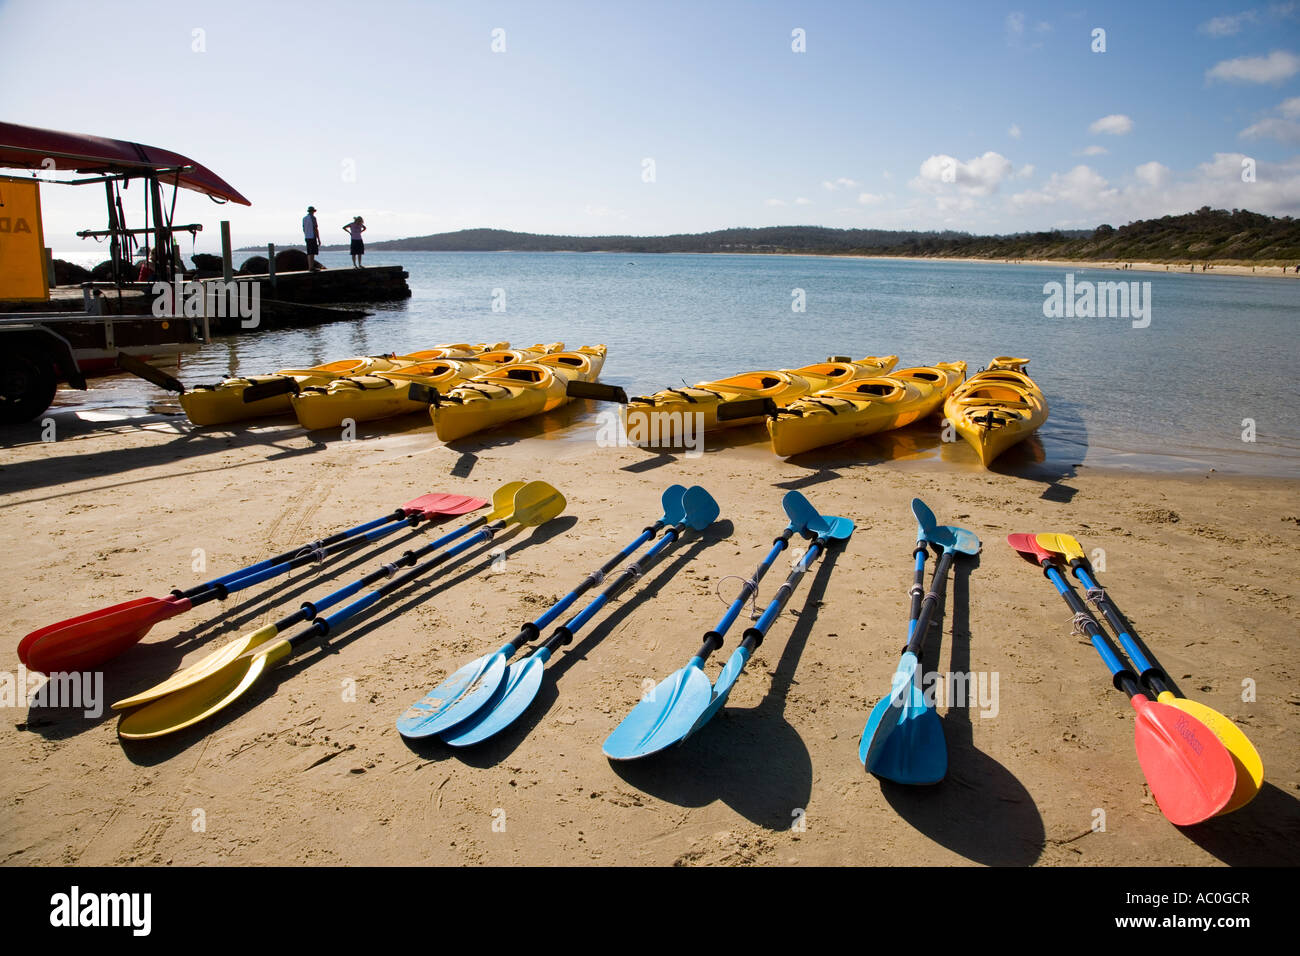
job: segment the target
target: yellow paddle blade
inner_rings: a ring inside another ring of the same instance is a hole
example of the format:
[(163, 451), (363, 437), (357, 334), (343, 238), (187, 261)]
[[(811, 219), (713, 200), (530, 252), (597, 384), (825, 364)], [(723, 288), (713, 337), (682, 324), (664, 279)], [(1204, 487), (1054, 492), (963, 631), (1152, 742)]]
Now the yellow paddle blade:
[(1222, 815), (1238, 809), (1251, 801), (1261, 789), (1264, 778), (1262, 759), (1246, 735), (1226, 716), (1201, 703), (1189, 699), (1176, 697), (1169, 690), (1158, 694), (1158, 701), (1178, 708), (1206, 725), (1224, 745), (1233, 761), (1237, 776), (1235, 787), (1229, 801), (1217, 815)]
[(164, 681), (140, 693), (111, 704), (113, 710), (123, 710), (137, 707), (202, 680), (245, 653), (262, 645), (277, 636), (278, 632), (275, 624), (268, 624), (235, 640), (211, 653), (192, 665), (174, 674)]
[(494, 492), (492, 500), (493, 507), (491, 512), (483, 518), (487, 524), (499, 520), (511, 514), (515, 509), (514, 501), (517, 493), (525, 487), (526, 483), (522, 481), (513, 481), (503, 485)]
[(123, 716), (118, 727), (119, 736), (125, 739), (150, 739), (178, 731), (195, 724), (223, 709), (244, 693), (267, 671), (292, 654), (289, 639), (281, 639), (254, 654), (237, 658), (200, 680), (149, 703)]
[(538, 526), (556, 517), (564, 511), (567, 503), (563, 495), (551, 485), (542, 481), (533, 481), (524, 486), (515, 494), (513, 514), (508, 518), (526, 527)]
[(1086, 562), (1084, 551), (1078, 541), (1072, 535), (1055, 533), (1036, 534), (1037, 544), (1046, 550), (1065, 556), (1068, 561), (1080, 560)]

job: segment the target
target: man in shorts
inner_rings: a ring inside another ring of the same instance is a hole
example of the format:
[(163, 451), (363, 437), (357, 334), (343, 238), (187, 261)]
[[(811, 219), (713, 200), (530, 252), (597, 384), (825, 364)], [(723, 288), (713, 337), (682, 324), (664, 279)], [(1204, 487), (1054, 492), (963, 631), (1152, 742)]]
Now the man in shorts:
[(316, 210), (314, 206), (308, 206), (307, 215), (303, 217), (302, 224), (308, 260), (308, 272), (314, 272), (318, 267), (314, 259), (320, 250), (320, 237), (318, 225), (315, 214)]

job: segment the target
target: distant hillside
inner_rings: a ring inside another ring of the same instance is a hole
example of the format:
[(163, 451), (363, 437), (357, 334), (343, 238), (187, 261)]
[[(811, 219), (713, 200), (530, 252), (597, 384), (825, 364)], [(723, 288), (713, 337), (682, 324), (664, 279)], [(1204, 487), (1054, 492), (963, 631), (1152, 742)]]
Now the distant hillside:
[[(954, 231), (931, 232), (791, 226), (728, 229), (705, 233), (658, 236), (561, 236), (478, 229), (367, 243), (367, 251), (546, 251), (642, 253), (727, 253), (857, 255), (1147, 261), (1153, 262), (1226, 261), (1292, 263), (1300, 261), (1300, 219), (1272, 217), (1244, 210), (1215, 210), (1205, 207), (1192, 213), (1138, 221), (1116, 228), (1105, 223), (1094, 230), (1049, 231), (985, 237)], [(342, 243), (325, 249), (347, 251)]]

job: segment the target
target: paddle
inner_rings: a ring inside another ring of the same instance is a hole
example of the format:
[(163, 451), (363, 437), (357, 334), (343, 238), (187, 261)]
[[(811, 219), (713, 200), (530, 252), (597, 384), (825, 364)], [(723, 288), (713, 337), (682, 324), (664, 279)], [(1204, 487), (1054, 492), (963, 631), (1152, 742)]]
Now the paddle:
[(712, 685), (703, 670), (703, 664), (712, 653), (723, 646), (725, 636), (748, 600), (757, 593), (759, 584), (778, 555), (786, 549), (793, 534), (805, 534), (811, 523), (822, 520), (820, 516), (803, 495), (793, 490), (787, 493), (783, 502), (790, 520), (750, 579), (745, 580), (738, 595), (714, 629), (706, 633), (702, 646), (685, 666), (661, 682), (635, 706), (603, 743), (603, 752), (611, 760), (631, 760), (651, 755), (685, 739), (712, 701)]
[(625, 405), (630, 402), (624, 388), (597, 383), (571, 380), (566, 385), (566, 397), (611, 402)]
[(386, 577), (391, 577), (395, 567), (412, 565), (419, 557), (432, 552), (476, 529), (513, 513), (515, 509), (515, 496), (525, 483), (517, 480), (501, 486), (493, 495), (493, 510), (413, 551), (408, 550), (399, 559), (317, 600), (304, 602), (297, 611), (280, 620), (245, 634), (160, 683), (140, 693), (116, 702), (111, 706), (115, 710), (124, 710), (142, 705), (200, 681), (247, 652), (266, 643), (295, 624), (317, 618), (321, 612)]
[(396, 727), (404, 737), (415, 739), (430, 737), (449, 729), (472, 715), (491, 698), (504, 678), (507, 662), (522, 646), (537, 639), (543, 630), (562, 614), (583, 594), (602, 583), (606, 575), (665, 527), (680, 523), (685, 517), (684, 496), (686, 489), (680, 485), (671, 485), (662, 495), (663, 516), (647, 528), (630, 544), (588, 576), (574, 589), (535, 620), (523, 625), (516, 636), (496, 651), (469, 662), (408, 708), (397, 721)]
[(717, 406), (717, 417), (719, 421), (729, 421), (757, 417), (776, 417), (778, 413), (778, 405), (770, 398), (755, 398), (731, 402), (725, 402)]
[(819, 515), (808, 522), (807, 531), (816, 535), (807, 552), (795, 566), (757, 622), (744, 632), (741, 643), (728, 659), (713, 686), (709, 705), (696, 721), (687, 736), (695, 733), (723, 707), (729, 694), (755, 649), (760, 646), (770, 626), (781, 613), (803, 575), (830, 543), (842, 544), (850, 538), (855, 528), (854, 522), (849, 518)]
[(1204, 704), (1174, 695), (1172, 682), (1158, 662), (1147, 657), (1142, 648), (1128, 630), (1124, 620), (1108, 594), (1093, 578), (1082, 548), (1075, 538), (1067, 534), (1037, 534), (1036, 539), (1039, 546), (1064, 558), (1086, 591), (1086, 596), (1103, 614), (1117, 636), (1125, 652), (1137, 668), (1139, 680), (1147, 687), (1156, 692), (1158, 702), (1176, 707), (1205, 724), (1223, 743), (1233, 760), (1236, 773), (1236, 784), (1231, 798), (1220, 814), (1231, 812), (1250, 802), (1261, 789), (1264, 777), (1262, 759), (1244, 732), (1226, 716)]
[(119, 368), (148, 381), (166, 390), (180, 394), (184, 394), (186, 390), (183, 384), (174, 377), (140, 359), (123, 352), (119, 352), (116, 357), (116, 362)]
[(267, 671), (287, 661), (306, 643), (329, 634), (350, 619), (434, 568), (478, 543), (489, 540), (511, 521), (527, 527), (541, 525), (562, 513), (566, 503), (564, 497), (547, 483), (534, 480), (515, 492), (513, 511), (484, 527), (465, 541), (396, 577), (327, 617), (320, 617), (291, 637), (281, 638), (224, 664), (199, 681), (172, 692), (124, 715), (118, 727), (119, 736), (128, 739), (146, 739), (162, 736), (193, 725), (227, 707), (254, 686)]
[(713, 498), (701, 487), (693, 486), (683, 494), (683, 513), (680, 519), (666, 531), (662, 539), (639, 559), (618, 574), (606, 588), (580, 612), (559, 626), (541, 646), (525, 659), (509, 666), (500, 685), (488, 701), (467, 718), (441, 734), (442, 741), (453, 746), (461, 747), (479, 743), (504, 729), (522, 714), (535, 698), (540, 689), (546, 663), (557, 649), (570, 643), (581, 628), (610, 601), (641, 576), (650, 565), (689, 527), (697, 531), (705, 530), (717, 517), (720, 511)]
[(285, 376), (271, 380), (246, 386), (242, 393), (242, 402), (247, 404), (286, 394), (297, 395), (301, 393), (301, 387), (297, 379), (291, 376)]
[(1184, 826), (1202, 822), (1224, 809), (1236, 786), (1236, 771), (1227, 749), (1203, 723), (1178, 708), (1147, 699), (1133, 671), (1126, 666), (1085, 605), (1053, 565), (1051, 554), (1039, 546), (1033, 533), (1008, 535), (1008, 543), (1027, 560), (1039, 565), (1074, 613), (1076, 624), (1086, 634), (1111, 673), (1114, 686), (1128, 695), (1135, 712), (1135, 750), (1152, 794), (1162, 812), (1174, 824)]
[(236, 591), (335, 554), (369, 543), (397, 530), (437, 516), (463, 514), (483, 506), (484, 500), (461, 495), (429, 494), (413, 500), (385, 516), (275, 556), (184, 591), (176, 590), (167, 598), (139, 598), (52, 624), (27, 634), (18, 646), (19, 659), (32, 670), (47, 673), (87, 670), (105, 662), (139, 641), (155, 624), (212, 600), (222, 600)]
[[(980, 551), (980, 540), (971, 532), (958, 527), (926, 525), (933, 520), (933, 515), (920, 499), (914, 499), (913, 511), (918, 521), (918, 534), (942, 549), (928, 592), (920, 602), (919, 612), (909, 623), (909, 639), (891, 683), (891, 692), (874, 707), (865, 725), (859, 748), (859, 759), (868, 771), (880, 777), (904, 784), (921, 785), (938, 783), (947, 773), (947, 751), (942, 726), (931, 699), (922, 691), (920, 669), (925, 640), (950, 568), (957, 554), (972, 556)], [(919, 596), (913, 590), (912, 607), (916, 607)], [(924, 559), (918, 555), (918, 567)]]

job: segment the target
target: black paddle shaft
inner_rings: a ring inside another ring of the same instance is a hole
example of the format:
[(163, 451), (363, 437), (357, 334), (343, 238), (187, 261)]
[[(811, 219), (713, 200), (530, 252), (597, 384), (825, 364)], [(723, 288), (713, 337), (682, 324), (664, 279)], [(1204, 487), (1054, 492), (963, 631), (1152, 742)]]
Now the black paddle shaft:
[(929, 554), (925, 539), (919, 539), (912, 553), (914, 559), (920, 555), (922, 559), (915, 569), (913, 585), (910, 591), (910, 603), (909, 620), (918, 620), (924, 593), (924, 578), (925, 556)]
[[(1075, 615), (1075, 619), (1090, 640), (1098, 639), (1106, 645), (1119, 661), (1123, 662), (1125, 658), (1120, 655), (1109, 637), (1088, 609), (1086, 604), (1078, 595), (1065, 577), (1061, 576), (1061, 580), (1065, 587), (1062, 596)], [(1113, 685), (1131, 698), (1143, 691), (1132, 668), (1125, 668), (1113, 675), (1112, 681)], [(1055, 570), (1052, 560), (1048, 559), (1041, 562), (1045, 575), (1050, 577), (1048, 570)]]
[(946, 587), (947, 576), (955, 558), (955, 550), (945, 550), (938, 560), (929, 591), (921, 602), (917, 619), (910, 639), (904, 650), (911, 653), (920, 661), (925, 641), (942, 589)]
[[(311, 563), (317, 563), (334, 554), (347, 551), (369, 541), (366, 535), (351, 535), (346, 531), (342, 531), (261, 562), (267, 567), (286, 562), (290, 565), (283, 572), (289, 572)], [(229, 594), (227, 583), (199, 585), (186, 591), (172, 590), (172, 595), (178, 598), (190, 600), (193, 607), (214, 599), (224, 600)], [(424, 516), (418, 513), (407, 516), (403, 509), (396, 509), (389, 518), (390, 522), (404, 519), (408, 527), (415, 527)]]

